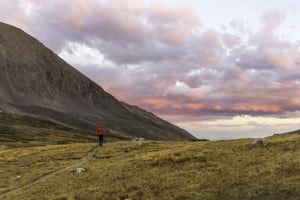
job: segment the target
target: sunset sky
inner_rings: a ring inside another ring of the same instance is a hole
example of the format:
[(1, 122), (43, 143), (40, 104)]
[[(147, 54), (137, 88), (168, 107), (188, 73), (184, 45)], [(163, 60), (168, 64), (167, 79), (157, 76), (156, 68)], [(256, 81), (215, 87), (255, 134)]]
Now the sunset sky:
[(169, 0), (163, 1), (151, 0), (0, 0), (0, 21), (16, 26), (35, 37), (73, 66), (120, 100), (139, 106), (185, 129), (197, 137), (212, 139), (225, 139), (251, 137), (262, 137), (276, 133), (300, 129), (300, 0), (294, 0), (185, 0)]

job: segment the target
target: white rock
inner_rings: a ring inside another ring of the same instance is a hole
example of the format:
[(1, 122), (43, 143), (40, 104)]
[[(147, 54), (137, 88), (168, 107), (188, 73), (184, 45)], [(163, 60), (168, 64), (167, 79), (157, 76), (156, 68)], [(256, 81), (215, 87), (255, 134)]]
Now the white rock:
[(254, 146), (265, 146), (269, 143), (268, 142), (266, 139), (262, 138), (258, 138), (256, 139), (252, 142), (253, 147)]
[(86, 169), (84, 168), (77, 168), (73, 170), (72, 169), (71, 173), (76, 174), (80, 174), (86, 172)]

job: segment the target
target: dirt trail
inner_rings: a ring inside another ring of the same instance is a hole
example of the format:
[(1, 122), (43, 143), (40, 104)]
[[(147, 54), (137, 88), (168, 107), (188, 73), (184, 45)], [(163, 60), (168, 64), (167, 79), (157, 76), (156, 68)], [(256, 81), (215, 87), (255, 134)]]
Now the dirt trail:
[(0, 195), (0, 199), (4, 198), (6, 196), (22, 190), (36, 184), (46, 180), (47, 179), (52, 177), (66, 170), (68, 170), (82, 164), (86, 162), (90, 159), (96, 154), (99, 149), (99, 146), (95, 147), (94, 147), (92, 151), (88, 152), (87, 155), (80, 159), (81, 160), (73, 164), (58, 170), (44, 176), (34, 181), (28, 183), (18, 188), (5, 192), (1, 194)]

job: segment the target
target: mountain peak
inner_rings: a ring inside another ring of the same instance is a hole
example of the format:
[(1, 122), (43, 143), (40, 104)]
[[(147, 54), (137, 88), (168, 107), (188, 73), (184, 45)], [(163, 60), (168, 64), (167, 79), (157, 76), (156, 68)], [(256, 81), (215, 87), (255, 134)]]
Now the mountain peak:
[(98, 85), (85, 76), (63, 60), (37, 40), (21, 30), (12, 26), (0, 22), (0, 109), (5, 112), (21, 114), (50, 119), (57, 122), (78, 128), (95, 130), (97, 125), (100, 121), (105, 125), (109, 131), (125, 136), (134, 137), (140, 136), (150, 139), (166, 140), (193, 139), (194, 137), (184, 130), (156, 117), (152, 114), (137, 107), (133, 107), (128, 104), (122, 103), (105, 91)]

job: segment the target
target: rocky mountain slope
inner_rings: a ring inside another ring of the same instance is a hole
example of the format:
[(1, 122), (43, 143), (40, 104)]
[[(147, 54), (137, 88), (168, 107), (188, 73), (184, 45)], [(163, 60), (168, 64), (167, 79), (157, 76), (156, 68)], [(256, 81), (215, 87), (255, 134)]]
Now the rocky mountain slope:
[(95, 130), (99, 122), (103, 123), (107, 128), (108, 132), (122, 136), (128, 137), (144, 137), (149, 139), (168, 140), (195, 139), (194, 137), (186, 131), (167, 122), (140, 108), (122, 103), (105, 91), (98, 85), (75, 69), (38, 41), (18, 28), (0, 22), (0, 111), (3, 112), (34, 116), (40, 118), (44, 118), (70, 126), (82, 129)]

